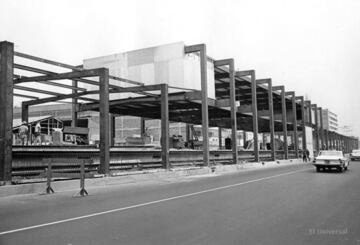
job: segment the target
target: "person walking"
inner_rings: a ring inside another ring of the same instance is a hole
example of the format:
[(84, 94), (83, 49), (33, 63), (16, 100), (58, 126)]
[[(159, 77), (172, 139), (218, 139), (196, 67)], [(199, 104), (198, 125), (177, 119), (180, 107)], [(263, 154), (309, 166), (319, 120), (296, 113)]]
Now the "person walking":
[(307, 162), (307, 152), (305, 152), (309, 150), (305, 149), (303, 152), (303, 162)]
[(24, 147), (24, 145), (28, 145), (28, 129), (27, 122), (25, 121), (23, 121), (21, 126), (19, 128), (19, 134), (21, 141), (21, 143)]
[(307, 161), (311, 162), (310, 161), (310, 154), (308, 149), (306, 149), (306, 152), (305, 150)]
[(34, 132), (35, 138), (35, 145), (39, 145), (37, 144), (41, 145), (42, 144), (41, 137), (41, 125), (39, 121), (35, 126)]

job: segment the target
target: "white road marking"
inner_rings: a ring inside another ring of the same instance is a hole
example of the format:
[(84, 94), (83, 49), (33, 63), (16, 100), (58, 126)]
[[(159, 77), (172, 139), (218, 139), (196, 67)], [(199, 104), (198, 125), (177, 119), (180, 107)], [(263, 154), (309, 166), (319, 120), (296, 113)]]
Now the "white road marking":
[(89, 218), (106, 214), (123, 211), (139, 207), (142, 207), (150, 205), (164, 202), (198, 195), (219, 190), (226, 189), (243, 185), (279, 177), (309, 170), (310, 168), (305, 168), (307, 169), (297, 170), (275, 175), (257, 179), (238, 183), (219, 187), (207, 189), (205, 190), (191, 193), (172, 197), (158, 200), (139, 204), (105, 211), (76, 217), (47, 223), (31, 226), (0, 232), (0, 236), (13, 233), (44, 227), (59, 224), (73, 221), (83, 219)]

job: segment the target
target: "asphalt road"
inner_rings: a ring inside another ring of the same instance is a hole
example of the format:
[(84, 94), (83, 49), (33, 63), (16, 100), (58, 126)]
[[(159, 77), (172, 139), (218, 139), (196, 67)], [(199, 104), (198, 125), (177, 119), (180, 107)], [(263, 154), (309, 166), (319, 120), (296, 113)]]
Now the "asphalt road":
[(214, 176), (199, 176), (176, 179), (157, 180), (88, 190), (90, 195), (84, 198), (72, 198), (72, 192), (64, 192), (51, 195), (29, 195), (21, 197), (0, 198), (0, 244), (154, 244), (158, 245), (165, 244), (277, 244), (360, 244), (360, 162), (353, 162), (350, 166), (350, 170), (342, 173), (332, 172), (315, 173), (315, 168), (310, 165), (287, 166)]

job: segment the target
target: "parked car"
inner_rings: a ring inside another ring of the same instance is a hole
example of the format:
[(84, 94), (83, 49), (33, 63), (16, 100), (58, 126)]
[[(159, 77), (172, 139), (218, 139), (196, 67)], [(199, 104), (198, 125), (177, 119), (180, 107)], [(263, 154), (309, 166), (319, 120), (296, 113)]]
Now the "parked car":
[(323, 169), (332, 169), (334, 168), (341, 172), (348, 169), (350, 161), (349, 158), (345, 157), (342, 152), (343, 151), (328, 150), (324, 150), (319, 152), (318, 156), (314, 159), (313, 164), (316, 168), (317, 173), (318, 172)]
[(360, 150), (352, 150), (352, 153), (350, 155), (351, 161), (358, 160), (360, 160)]

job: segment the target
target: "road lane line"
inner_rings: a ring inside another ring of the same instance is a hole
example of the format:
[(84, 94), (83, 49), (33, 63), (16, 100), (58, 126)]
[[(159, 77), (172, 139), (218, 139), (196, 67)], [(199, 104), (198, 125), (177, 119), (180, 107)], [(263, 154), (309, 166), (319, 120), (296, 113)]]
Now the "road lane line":
[(275, 178), (300, 172), (306, 171), (313, 168), (307, 168), (305, 169), (297, 170), (284, 173), (252, 180), (238, 183), (219, 187), (207, 189), (205, 190), (177, 196), (167, 198), (149, 202), (138, 204), (120, 208), (95, 213), (76, 217), (42, 224), (31, 226), (0, 232), (0, 236), (13, 233), (44, 227), (64, 223), (84, 219), (102, 215), (117, 212), (123, 211), (135, 208), (142, 207), (164, 202), (178, 199), (188, 197), (194, 196), (210, 192), (214, 192), (214, 191), (226, 189), (243, 185), (247, 184), (261, 181)]

